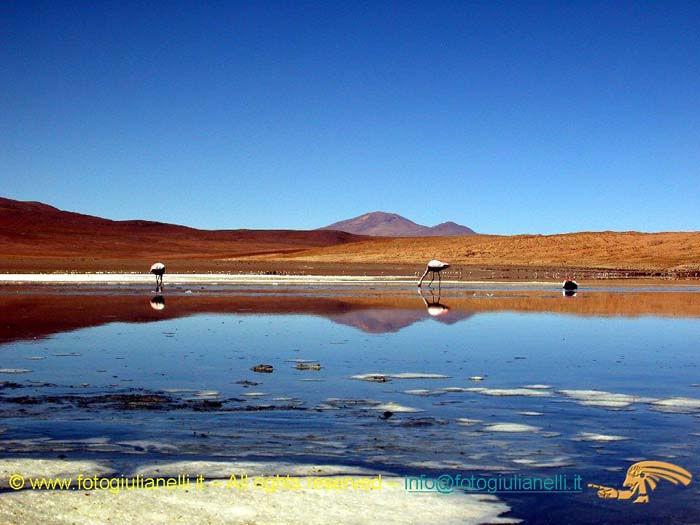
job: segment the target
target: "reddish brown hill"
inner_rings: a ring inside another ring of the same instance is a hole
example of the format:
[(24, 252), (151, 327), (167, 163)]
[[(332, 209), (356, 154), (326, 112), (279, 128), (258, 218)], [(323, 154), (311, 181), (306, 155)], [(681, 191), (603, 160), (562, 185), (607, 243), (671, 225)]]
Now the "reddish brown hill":
[(329, 274), (395, 274), (414, 275), (429, 259), (440, 258), (454, 264), (448, 272), (450, 278), (478, 278), (472, 269), (507, 268), (528, 269), (529, 274), (513, 277), (517, 279), (542, 279), (541, 269), (603, 269), (635, 271), (658, 276), (659, 272), (695, 278), (700, 270), (700, 232), (641, 233), (637, 232), (589, 232), (554, 235), (529, 235), (507, 236), (481, 235), (388, 238), (363, 236), (332, 230), (297, 231), (293, 230), (202, 230), (169, 224), (145, 221), (115, 221), (60, 210), (41, 203), (16, 201), (0, 198), (0, 272), (64, 271), (146, 271), (156, 259), (167, 263), (169, 272), (282, 272)]
[(165, 258), (163, 257), (219, 259), (269, 253), (288, 253), (305, 249), (323, 247), (357, 241), (364, 238), (347, 233), (335, 231), (262, 230), (200, 230), (183, 226), (140, 220), (116, 221), (65, 211), (38, 202), (22, 202), (0, 197), (0, 270), (10, 267), (16, 271), (16, 264), (2, 264), (12, 259), (21, 259), (28, 262), (32, 259), (53, 258), (84, 258), (99, 260)]

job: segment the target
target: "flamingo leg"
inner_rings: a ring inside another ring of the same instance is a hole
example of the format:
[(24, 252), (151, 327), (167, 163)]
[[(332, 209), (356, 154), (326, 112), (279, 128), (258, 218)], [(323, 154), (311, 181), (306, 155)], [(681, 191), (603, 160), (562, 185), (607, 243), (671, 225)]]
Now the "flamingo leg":
[(435, 273), (433, 270), (431, 273), (431, 280), (429, 284), (429, 287), (432, 286), (433, 280), (434, 282)]
[(422, 285), (422, 283), (429, 270), (430, 269), (426, 268), (425, 272), (424, 272), (419, 281), (417, 286), (420, 288)]

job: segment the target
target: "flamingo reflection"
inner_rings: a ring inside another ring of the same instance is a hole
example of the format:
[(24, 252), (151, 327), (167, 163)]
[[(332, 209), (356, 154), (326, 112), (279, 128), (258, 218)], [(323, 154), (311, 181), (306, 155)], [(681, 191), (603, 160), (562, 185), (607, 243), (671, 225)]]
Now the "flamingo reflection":
[(431, 294), (430, 301), (422, 292), (420, 288), (418, 292), (425, 305), (427, 311), (430, 316), (435, 317), (441, 316), (449, 312), (449, 307), (445, 305), (440, 303), (440, 295), (439, 291), (436, 299), (435, 294), (431, 289)]

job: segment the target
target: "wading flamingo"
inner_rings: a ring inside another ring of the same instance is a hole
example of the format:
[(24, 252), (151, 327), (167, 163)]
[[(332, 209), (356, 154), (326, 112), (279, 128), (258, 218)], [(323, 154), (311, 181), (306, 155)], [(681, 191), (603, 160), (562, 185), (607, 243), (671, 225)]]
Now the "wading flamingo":
[(448, 263), (437, 260), (432, 260), (428, 262), (426, 269), (424, 273), (421, 277), (417, 285), (419, 287), (421, 287), (423, 281), (428, 272), (432, 272), (432, 277), (429, 286), (431, 285), (434, 280), (435, 274), (437, 273), (439, 280), (440, 285), (441, 282), (440, 272), (444, 270), (450, 266)]
[(165, 264), (157, 262), (152, 265), (150, 269), (150, 273), (154, 274), (156, 277), (156, 292), (161, 292), (163, 288), (163, 276), (165, 272)]

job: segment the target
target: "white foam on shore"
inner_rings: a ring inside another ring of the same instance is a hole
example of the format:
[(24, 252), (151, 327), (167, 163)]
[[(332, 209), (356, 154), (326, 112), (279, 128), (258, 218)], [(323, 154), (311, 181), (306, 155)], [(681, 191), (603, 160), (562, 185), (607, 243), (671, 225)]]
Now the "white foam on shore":
[[(99, 462), (86, 460), (73, 460), (18, 458), (2, 458), (0, 462), (0, 488), (8, 488), (8, 483), (10, 476), (18, 474), (27, 478), (31, 477), (36, 478), (75, 477), (81, 474), (85, 476), (105, 476), (113, 473), (112, 469), (107, 465)], [(1, 511), (4, 505), (0, 504), (0, 518), (4, 518)], [(4, 519), (0, 519), (0, 523), (12, 523)], [(36, 494), (47, 494), (40, 491)], [(42, 519), (34, 522), (41, 523)]]
[[(496, 496), (467, 494), (410, 493), (404, 487), (404, 478), (382, 476), (380, 485), (375, 484), (373, 490), (345, 489), (315, 490), (306, 476), (324, 476), (322, 483), (348, 479), (341, 474), (379, 479), (353, 467), (300, 465), (273, 463), (248, 463), (181, 462), (143, 467), (137, 473), (150, 476), (204, 475), (211, 478), (217, 473), (225, 480), (207, 481), (196, 489), (193, 482), (191, 488), (121, 490), (115, 494), (108, 490), (82, 491), (39, 491), (27, 490), (0, 495), (0, 523), (11, 525), (31, 525), (51, 521), (52, 525), (65, 525), (79, 523), (106, 523), (109, 518), (121, 524), (130, 525), (157, 523), (197, 525), (220, 523), (258, 525), (273, 523), (286, 524), (324, 525), (328, 523), (353, 523), (395, 525), (407, 523), (439, 523), (445, 525), (511, 524), (520, 520), (501, 516), (511, 509)], [(253, 486), (246, 490), (226, 486), (230, 475), (236, 472), (250, 476), (262, 474), (299, 476), (299, 488), (270, 490)], [(61, 468), (49, 473), (47, 463), (34, 472), (39, 476), (85, 473), (98, 467), (92, 462), (62, 462)], [(6, 473), (27, 472), (29, 462), (42, 460), (17, 460)]]
[(135, 474), (146, 476), (160, 476), (175, 477), (180, 474), (203, 475), (208, 478), (229, 478), (232, 474), (254, 476), (272, 476), (276, 475), (305, 476), (354, 475), (369, 475), (385, 474), (384, 472), (355, 466), (320, 464), (309, 464), (274, 461), (257, 462), (251, 461), (217, 461), (193, 460), (150, 464), (136, 469)]
[[(367, 283), (389, 285), (403, 285), (416, 283), (414, 277), (394, 275), (368, 276), (333, 275), (276, 275), (215, 273), (203, 274), (169, 274), (165, 273), (165, 285), (226, 284), (261, 285), (302, 285), (315, 284), (354, 285)], [(19, 284), (134, 284), (153, 285), (154, 277), (149, 273), (52, 273), (50, 274), (0, 274), (0, 283)], [(444, 281), (443, 284), (465, 284), (459, 281)]]
[[(357, 276), (353, 275), (276, 275), (215, 273), (171, 274), (165, 273), (165, 285), (192, 284), (215, 284), (274, 285), (316, 284), (355, 285), (368, 283), (372, 284), (397, 285), (415, 284), (416, 276), (394, 275)], [(14, 274), (0, 273), (0, 283), (15, 284), (126, 284), (135, 284), (154, 285), (154, 276), (149, 273), (73, 273), (20, 273)], [(556, 283), (539, 281), (473, 281), (443, 280), (441, 284), (454, 285), (484, 285), (495, 286), (499, 285), (548, 288)]]

